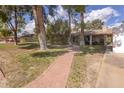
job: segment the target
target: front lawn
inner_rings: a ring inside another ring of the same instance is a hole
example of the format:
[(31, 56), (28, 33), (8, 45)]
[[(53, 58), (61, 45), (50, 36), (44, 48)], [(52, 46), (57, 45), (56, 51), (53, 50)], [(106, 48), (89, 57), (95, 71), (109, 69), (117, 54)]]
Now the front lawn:
[(21, 87), (25, 86), (25, 85), (33, 80), (39, 75), (46, 69), (47, 69), (50, 64), (54, 61), (55, 57), (64, 53), (68, 51), (67, 50), (66, 48), (52, 48), (45, 51), (39, 51), (38, 48), (38, 44), (36, 43), (24, 43), (16, 46), (12, 44), (0, 44), (0, 62), (2, 62), (2, 65), (0, 66), (2, 69), (4, 73), (7, 80), (7, 86), (12, 87)]
[(82, 53), (79, 53), (75, 54), (73, 61), (73, 64), (72, 64), (70, 73), (68, 79), (66, 86), (67, 87), (74, 87), (78, 88), (83, 87), (95, 87), (95, 84), (97, 79), (97, 75), (98, 69), (100, 65), (100, 63), (103, 57), (104, 50), (103, 46), (85, 46), (80, 48), (81, 52)]

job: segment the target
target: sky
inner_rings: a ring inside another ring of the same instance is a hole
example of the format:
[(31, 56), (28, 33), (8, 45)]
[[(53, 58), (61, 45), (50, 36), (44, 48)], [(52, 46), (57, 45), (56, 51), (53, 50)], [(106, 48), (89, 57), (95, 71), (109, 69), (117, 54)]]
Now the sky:
[[(113, 5), (115, 6), (109, 5), (90, 5), (86, 6), (86, 11), (84, 15), (84, 20), (85, 22), (90, 21), (94, 21), (92, 20), (98, 19), (102, 20), (105, 24), (106, 26), (111, 27), (119, 26), (124, 19), (124, 5)], [(63, 18), (64, 19), (68, 19), (68, 16), (67, 11), (62, 8), (62, 6), (58, 6), (57, 10), (57, 14), (58, 16), (54, 17), (57, 19), (57, 17), (59, 16)], [(28, 16), (25, 16), (27, 24), (25, 27), (25, 31), (32, 31), (34, 28), (35, 27), (34, 20), (32, 20), (30, 21)], [(49, 15), (48, 16), (49, 20), (52, 22), (53, 22), (53, 18)], [(80, 21), (80, 17), (78, 14), (77, 19), (79, 21)], [(48, 12), (47, 9), (46, 10), (45, 8), (46, 12)]]
[(93, 18), (95, 15), (99, 18), (105, 21), (105, 23), (107, 26), (111, 26), (121, 23), (124, 19), (124, 5), (116, 5), (112, 6), (112, 5), (107, 6), (105, 5), (106, 6), (100, 5), (95, 5), (91, 6), (88, 6), (86, 10), (86, 12), (93, 14), (92, 15)]

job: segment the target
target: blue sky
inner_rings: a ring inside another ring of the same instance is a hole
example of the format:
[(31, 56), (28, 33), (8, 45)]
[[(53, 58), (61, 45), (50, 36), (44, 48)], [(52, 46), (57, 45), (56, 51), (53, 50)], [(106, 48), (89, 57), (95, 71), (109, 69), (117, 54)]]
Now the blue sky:
[(87, 12), (90, 12), (94, 10), (102, 9), (107, 7), (111, 7), (113, 9), (118, 12), (119, 16), (115, 17), (111, 16), (111, 17), (106, 23), (106, 25), (110, 25), (110, 26), (123, 21), (124, 19), (124, 5), (112, 5), (114, 6), (110, 5), (91, 5), (93, 6), (88, 6), (86, 9)]
[[(124, 5), (113, 5), (115, 6), (109, 5), (89, 5), (86, 7), (85, 20), (83, 21), (88, 22), (86, 21), (91, 21), (95, 19), (99, 19), (103, 21), (105, 24), (105, 25), (110, 27), (118, 25), (124, 20)], [(30, 21), (28, 16), (25, 16), (27, 24), (25, 28), (26, 32), (27, 31), (33, 30), (35, 26), (34, 25), (34, 20)], [(60, 6), (58, 6), (57, 11), (58, 15), (64, 19), (67, 19), (68, 18), (67, 11), (65, 10)], [(53, 21), (52, 17), (49, 15), (48, 16), (49, 20)], [(81, 20), (79, 19), (78, 19), (79, 21)], [(47, 9), (46, 10), (47, 12)]]

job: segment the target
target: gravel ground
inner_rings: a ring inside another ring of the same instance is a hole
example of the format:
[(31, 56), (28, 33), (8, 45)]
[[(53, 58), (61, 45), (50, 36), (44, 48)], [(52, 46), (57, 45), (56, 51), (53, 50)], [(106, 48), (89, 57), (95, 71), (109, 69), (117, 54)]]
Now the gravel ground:
[(95, 87), (98, 75), (99, 69), (101, 63), (103, 58), (103, 54), (96, 53), (98, 54), (92, 54), (94, 55), (89, 54), (85, 56), (86, 64), (87, 64), (86, 73), (86, 78), (87, 76), (85, 83), (83, 87)]
[(5, 77), (5, 71), (4, 73), (5, 69), (5, 65), (6, 63), (4, 62), (8, 61), (1, 55), (0, 56), (0, 85), (1, 89), (3, 87), (9, 87), (7, 85), (7, 81)]

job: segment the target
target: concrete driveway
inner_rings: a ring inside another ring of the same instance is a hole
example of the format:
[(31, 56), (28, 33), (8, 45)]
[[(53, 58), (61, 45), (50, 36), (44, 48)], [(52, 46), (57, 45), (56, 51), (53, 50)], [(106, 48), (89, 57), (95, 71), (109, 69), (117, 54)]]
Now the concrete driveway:
[(124, 54), (117, 54), (111, 53), (113, 54), (107, 54), (105, 55), (105, 59), (102, 65), (99, 75), (97, 82), (96, 87), (107, 88), (124, 88)]

